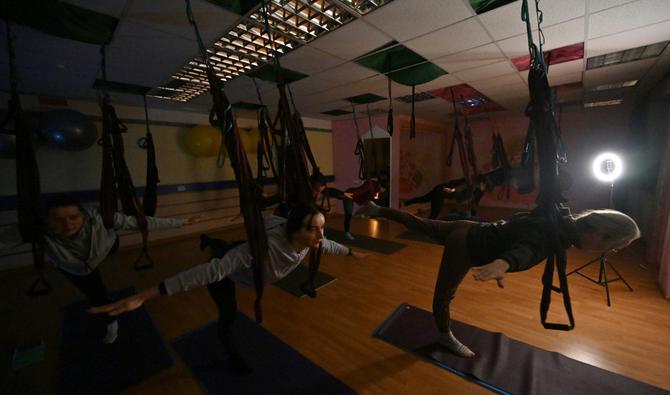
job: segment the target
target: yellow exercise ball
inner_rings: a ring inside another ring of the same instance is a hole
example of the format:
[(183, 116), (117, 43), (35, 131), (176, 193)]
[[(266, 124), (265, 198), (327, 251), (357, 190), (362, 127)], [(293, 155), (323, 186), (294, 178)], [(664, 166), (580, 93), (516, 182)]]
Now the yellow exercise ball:
[(212, 157), (218, 155), (221, 144), (222, 138), (220, 129), (213, 127), (210, 125), (197, 125), (189, 130), (184, 136), (184, 146), (187, 152), (196, 157)]

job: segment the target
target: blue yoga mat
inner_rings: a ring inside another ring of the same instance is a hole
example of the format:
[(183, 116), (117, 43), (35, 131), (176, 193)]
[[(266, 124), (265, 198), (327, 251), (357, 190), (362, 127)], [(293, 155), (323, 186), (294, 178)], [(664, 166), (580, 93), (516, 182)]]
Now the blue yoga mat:
[(356, 392), (264, 329), (244, 315), (238, 314), (234, 329), (235, 341), (253, 372), (249, 376), (237, 377), (229, 374), (227, 357), (217, 337), (216, 322), (211, 322), (193, 331), (176, 338), (172, 343), (174, 348), (188, 366), (207, 393), (216, 394), (355, 394)]
[[(65, 306), (63, 314), (57, 394), (115, 394), (173, 365), (173, 360), (152, 319), (144, 308), (118, 316), (119, 336), (114, 344), (106, 345), (101, 342), (106, 330), (105, 323), (99, 317), (86, 313), (88, 305), (84, 300)], [(113, 301), (135, 294), (134, 288), (127, 288), (109, 294)]]

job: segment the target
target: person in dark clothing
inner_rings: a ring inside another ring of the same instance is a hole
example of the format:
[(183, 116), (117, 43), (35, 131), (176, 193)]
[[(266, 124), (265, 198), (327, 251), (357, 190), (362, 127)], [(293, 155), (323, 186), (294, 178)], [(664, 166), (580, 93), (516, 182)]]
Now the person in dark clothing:
[[(324, 211), (330, 211), (330, 198), (336, 199), (342, 201), (344, 214), (344, 225), (345, 237), (350, 240), (356, 240), (350, 231), (351, 220), (353, 216), (353, 206), (354, 202), (361, 205), (377, 198), (380, 193), (383, 193), (384, 189), (375, 178), (367, 180), (359, 186), (349, 188), (345, 191), (335, 188), (327, 186), (326, 178), (321, 172), (316, 172), (310, 176), (310, 182), (316, 205)], [(262, 209), (276, 204), (280, 204), (280, 212), (290, 212), (290, 207), (281, 207), (281, 201), (278, 193), (264, 198), (262, 205)]]
[(424, 195), (405, 200), (402, 205), (407, 206), (419, 203), (431, 203), (429, 219), (433, 219), (437, 218), (444, 204), (444, 199), (453, 200), (459, 202), (468, 202), (472, 197), (469, 216), (474, 217), (478, 206), (481, 199), (487, 191), (489, 191), (494, 187), (503, 184), (505, 180), (503, 167), (489, 172), (480, 174), (476, 177), (472, 195), (470, 196), (467, 184), (464, 178), (457, 179), (436, 185), (431, 191)]
[[(548, 225), (544, 217), (530, 213), (521, 213), (514, 216), (510, 221), (486, 222), (481, 223), (469, 221), (445, 221), (425, 219), (398, 210), (380, 207), (371, 202), (355, 213), (376, 217), (383, 217), (400, 223), (413, 230), (423, 233), (444, 245), (444, 250), (434, 293), (433, 314), (440, 333), (440, 343), (453, 353), (463, 357), (474, 357), (475, 353), (455, 338), (450, 329), (449, 305), (458, 287), (470, 269), (475, 271), (474, 278), (479, 281), (496, 280), (500, 288), (504, 288), (504, 273), (527, 270), (546, 259), (548, 240)], [(573, 247), (602, 253), (623, 248), (641, 235), (634, 220), (622, 213), (614, 210), (591, 210), (572, 216), (564, 217), (559, 232), (563, 248)]]

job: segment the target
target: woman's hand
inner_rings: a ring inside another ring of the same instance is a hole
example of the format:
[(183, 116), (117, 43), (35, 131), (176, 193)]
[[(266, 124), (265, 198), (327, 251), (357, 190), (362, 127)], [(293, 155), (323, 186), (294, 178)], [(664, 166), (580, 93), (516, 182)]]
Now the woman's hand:
[(346, 198), (351, 199), (353, 199), (353, 193), (349, 192), (344, 192), (343, 194)]
[(182, 226), (187, 226), (195, 224), (199, 222), (200, 222), (201, 217), (199, 216), (194, 216), (186, 219), (182, 222)]
[(508, 262), (502, 259), (497, 259), (492, 262), (486, 265), (481, 266), (472, 268), (475, 272), (473, 276), (475, 280), (480, 281), (496, 280), (499, 287), (504, 289), (504, 273), (508, 270), (510, 266)]
[(113, 303), (107, 305), (90, 308), (87, 311), (92, 314), (106, 313), (112, 316), (116, 316), (126, 312), (133, 311), (139, 308), (148, 300), (160, 294), (157, 286), (152, 288), (146, 289), (136, 294)]
[(382, 208), (370, 200), (369, 202), (362, 206), (356, 211), (355, 215), (358, 216), (369, 216), (373, 218), (379, 216), (380, 208)]

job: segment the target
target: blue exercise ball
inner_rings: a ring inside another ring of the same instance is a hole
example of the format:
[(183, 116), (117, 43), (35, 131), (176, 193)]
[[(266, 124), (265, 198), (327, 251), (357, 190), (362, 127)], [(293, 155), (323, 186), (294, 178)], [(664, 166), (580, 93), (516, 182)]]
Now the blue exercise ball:
[(90, 119), (85, 115), (77, 111), (61, 109), (48, 112), (42, 120), (38, 129), (38, 133), (43, 140), (50, 146), (70, 151), (79, 151), (84, 150), (92, 146), (98, 139), (96, 127)]

